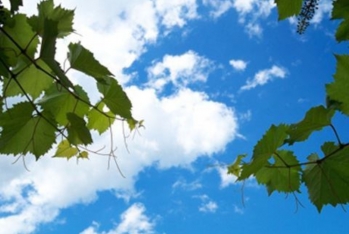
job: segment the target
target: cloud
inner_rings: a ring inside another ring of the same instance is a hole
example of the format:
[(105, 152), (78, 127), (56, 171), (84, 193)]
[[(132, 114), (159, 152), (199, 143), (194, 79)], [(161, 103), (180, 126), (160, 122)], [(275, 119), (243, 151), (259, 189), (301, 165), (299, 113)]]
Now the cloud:
[(196, 0), (179, 0), (175, 1), (161, 0), (156, 0), (158, 1), (154, 1), (155, 7), (157, 11), (160, 16), (162, 24), (166, 26), (168, 28), (175, 26), (177, 26), (181, 27), (185, 25), (187, 20), (198, 18), (198, 15), (196, 9), (197, 9)]
[(216, 202), (210, 201), (206, 203), (204, 203), (199, 207), (199, 211), (201, 212), (208, 213), (215, 213), (218, 208), (218, 206)]
[[(1, 216), (0, 221), (0, 233), (32, 233), (38, 225), (53, 221), (58, 215), (61, 209), (80, 203), (88, 204), (98, 198), (97, 192), (109, 190), (114, 192), (119, 197), (131, 196), (135, 194), (134, 184), (138, 175), (144, 168), (154, 165), (162, 169), (174, 167), (187, 167), (198, 158), (204, 156), (211, 156), (224, 150), (226, 145), (237, 136), (237, 119), (233, 110), (221, 103), (211, 101), (206, 94), (188, 89), (181, 89), (170, 96), (159, 98), (154, 89), (143, 89), (133, 86), (125, 89), (133, 102), (135, 116), (144, 118), (146, 129), (140, 129), (141, 135), (128, 139), (129, 154), (123, 145), (122, 126), (117, 124), (113, 128), (115, 144), (118, 143), (117, 160), (126, 178), (122, 178), (115, 167), (111, 170), (107, 170), (108, 157), (90, 155), (90, 160), (80, 161), (78, 165), (73, 161), (51, 158), (52, 152), (36, 162), (33, 157), (26, 157), (26, 163), (31, 172), (27, 172), (20, 163), (11, 166), (11, 157), (0, 157), (0, 170), (4, 173), (0, 181)], [(107, 133), (98, 140), (92, 149), (97, 149), (107, 144), (108, 148), (109, 137)]]
[(236, 180), (237, 180), (237, 177), (231, 174), (228, 174), (227, 168), (219, 167), (217, 170), (219, 174), (221, 181), (220, 187), (222, 188), (229, 187), (227, 186), (232, 185), (238, 183)]
[(242, 60), (230, 60), (229, 62), (232, 67), (236, 70), (239, 71), (243, 71), (245, 70), (247, 66), (247, 62)]
[(212, 200), (205, 194), (198, 196), (194, 196), (194, 198), (200, 199), (202, 202), (198, 209), (199, 209), (200, 212), (209, 213), (215, 213), (217, 211), (218, 207), (217, 203)]
[(148, 85), (160, 91), (163, 89), (166, 84), (171, 83), (177, 87), (184, 87), (192, 83), (199, 82), (205, 82), (209, 73), (212, 68), (213, 63), (209, 60), (204, 57), (200, 56), (196, 53), (192, 51), (189, 51), (181, 55), (165, 55), (162, 61), (156, 63), (148, 69), (148, 75), (150, 80)]
[(214, 18), (218, 18), (219, 17), (229, 10), (229, 9), (233, 7), (233, 5), (231, 1), (229, 0), (203, 0), (203, 3), (204, 5), (212, 8), (210, 11), (210, 15)]
[(177, 189), (180, 188), (187, 191), (191, 191), (196, 190), (202, 188), (202, 184), (197, 181), (194, 181), (190, 183), (188, 183), (185, 179), (181, 178), (182, 179), (177, 180), (172, 186), (173, 189)]
[(121, 220), (119, 224), (113, 229), (106, 232), (98, 232), (98, 227), (99, 227), (98, 223), (94, 223), (89, 227), (79, 234), (124, 234), (129, 233), (134, 234), (141, 233), (148, 234), (155, 233), (154, 229), (155, 227), (155, 221), (151, 219), (144, 214), (146, 210), (143, 204), (138, 203), (134, 204), (121, 214), (120, 218)]
[(247, 81), (246, 85), (242, 86), (240, 89), (240, 91), (247, 90), (249, 90), (256, 87), (256, 86), (260, 86), (264, 85), (275, 78), (279, 78), (281, 79), (285, 78), (287, 73), (285, 68), (280, 67), (275, 65), (274, 65), (269, 69), (262, 70), (258, 72), (257, 72), (252, 80), (247, 80)]
[(234, 212), (241, 215), (244, 214), (244, 209), (241, 208), (236, 205), (234, 205)]

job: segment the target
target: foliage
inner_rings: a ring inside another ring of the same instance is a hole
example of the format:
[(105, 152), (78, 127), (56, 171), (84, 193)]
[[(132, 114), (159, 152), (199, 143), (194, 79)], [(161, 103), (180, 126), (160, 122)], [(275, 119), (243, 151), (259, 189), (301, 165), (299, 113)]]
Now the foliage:
[[(73, 25), (74, 11), (65, 9), (60, 6), (54, 6), (53, 0), (46, 0), (38, 4), (38, 14), (30, 17), (17, 11), (22, 4), (22, 0), (10, 0), (11, 8), (7, 9), (3, 7), (0, 0), (0, 78), (2, 87), (0, 117), (0, 153), (4, 154), (19, 155), (34, 154), (37, 160), (46, 153), (57, 143), (58, 146), (54, 157), (63, 157), (68, 159), (72, 157), (84, 158), (88, 157), (86, 146), (92, 143), (92, 130), (96, 130), (101, 134), (109, 130), (112, 138), (111, 127), (115, 120), (124, 121), (129, 124), (129, 128), (132, 130), (142, 124), (133, 118), (131, 111), (132, 105), (126, 94), (108, 69), (99, 63), (91, 52), (79, 43), (69, 43), (68, 48), (67, 60), (70, 65), (65, 69), (55, 60), (57, 40), (65, 38), (74, 32)], [(82, 87), (72, 81), (66, 73), (70, 70), (76, 70), (94, 79), (86, 82), (94, 82), (102, 98), (96, 103), (91, 103), (87, 93)], [(112, 148), (109, 155), (113, 155), (114, 150)]]
[[(347, 204), (349, 200), (349, 143), (343, 143), (331, 121), (336, 113), (341, 113), (345, 116), (349, 117), (349, 101), (348, 97), (349, 85), (349, 55), (335, 55), (337, 62), (337, 67), (333, 82), (326, 85), (327, 101), (326, 105), (313, 107), (308, 111), (300, 122), (289, 125), (282, 124), (278, 125), (272, 125), (259, 142), (255, 145), (250, 162), (243, 162), (244, 155), (240, 155), (233, 164), (228, 167), (228, 173), (237, 176), (240, 181), (253, 176), (258, 182), (266, 187), (269, 195), (275, 191), (294, 194), (299, 193), (302, 183), (306, 186), (311, 201), (320, 213), (324, 205), (330, 204), (334, 206)], [(279, 12), (279, 19), (284, 19), (298, 14), (298, 32), (303, 33), (317, 8), (317, 0), (276, 0), (277, 7)], [(337, 142), (329, 141), (321, 144), (322, 156), (312, 152), (305, 162), (300, 162), (291, 150), (293, 145), (307, 140), (314, 132), (323, 130), (325, 128), (332, 129)], [(337, 0), (333, 2), (332, 20), (342, 20), (335, 35), (338, 42), (349, 40), (349, 7), (348, 0)]]

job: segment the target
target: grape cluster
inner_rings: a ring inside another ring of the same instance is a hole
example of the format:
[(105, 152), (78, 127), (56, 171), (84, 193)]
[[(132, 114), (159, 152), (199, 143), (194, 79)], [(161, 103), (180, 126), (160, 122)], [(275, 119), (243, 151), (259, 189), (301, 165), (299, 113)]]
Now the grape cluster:
[(298, 16), (298, 22), (297, 29), (297, 33), (302, 34), (304, 33), (306, 29), (309, 25), (309, 22), (313, 17), (315, 13), (315, 12), (318, 8), (318, 1), (320, 0), (305, 0), (302, 7), (300, 14)]

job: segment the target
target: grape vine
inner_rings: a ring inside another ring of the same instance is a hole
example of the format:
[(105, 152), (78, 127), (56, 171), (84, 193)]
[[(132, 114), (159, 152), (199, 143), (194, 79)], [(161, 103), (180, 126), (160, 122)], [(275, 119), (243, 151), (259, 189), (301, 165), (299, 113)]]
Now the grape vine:
[[(300, 190), (303, 183), (306, 187), (311, 201), (320, 213), (324, 205), (329, 204), (333, 206), (341, 205), (342, 207), (349, 202), (349, 142), (343, 142), (338, 133), (332, 121), (336, 113), (340, 113), (349, 118), (349, 101), (348, 97), (349, 85), (349, 55), (335, 55), (337, 62), (337, 66), (333, 82), (326, 85), (326, 105), (312, 107), (300, 122), (288, 125), (283, 124), (277, 125), (272, 125), (262, 138), (254, 147), (252, 157), (248, 163), (244, 161), (245, 155), (239, 155), (233, 164), (228, 166), (228, 173), (237, 176), (238, 180), (242, 181), (252, 176), (261, 184), (266, 187), (269, 195), (276, 191), (294, 195), (299, 203), (296, 195)], [(318, 0), (276, 0), (280, 20), (293, 16), (298, 15), (298, 33), (302, 34), (309, 25), (309, 22), (317, 9)], [(314, 132), (323, 130), (325, 128), (331, 128), (336, 141), (329, 141), (321, 144), (322, 156), (315, 153), (310, 154), (305, 162), (300, 162), (298, 157), (290, 149), (294, 144), (306, 141)], [(341, 21), (336, 32), (336, 41), (341, 42), (349, 40), (349, 5), (347, 0), (333, 0), (332, 19)]]
[[(95, 151), (88, 150), (87, 146), (93, 143), (91, 131), (96, 130), (100, 135), (109, 129), (111, 141), (113, 141), (112, 124), (116, 121), (126, 122), (132, 131), (143, 123), (134, 119), (131, 112), (132, 105), (126, 94), (111, 72), (97, 60), (91, 52), (79, 43), (69, 43), (67, 59), (69, 66), (66, 70), (55, 59), (57, 40), (62, 39), (74, 32), (73, 25), (74, 11), (65, 9), (60, 6), (55, 6), (53, 0), (46, 0), (38, 3), (38, 14), (30, 17), (24, 14), (18, 13), (18, 9), (22, 5), (22, 1), (12, 0), (10, 9), (6, 9), (0, 1), (0, 80), (2, 88), (0, 100), (1, 107), (0, 112), (0, 153), (3, 154), (23, 157), (28, 154), (32, 154), (38, 159), (47, 153), (57, 143), (57, 149), (54, 157), (60, 157), (69, 159), (73, 157), (82, 158), (87, 158), (89, 152), (110, 156), (115, 159), (113, 144), (112, 142), (110, 152), (105, 154)], [(80, 85), (74, 84), (67, 75), (68, 71), (73, 69), (93, 78), (101, 97), (96, 103), (91, 103), (87, 93)]]

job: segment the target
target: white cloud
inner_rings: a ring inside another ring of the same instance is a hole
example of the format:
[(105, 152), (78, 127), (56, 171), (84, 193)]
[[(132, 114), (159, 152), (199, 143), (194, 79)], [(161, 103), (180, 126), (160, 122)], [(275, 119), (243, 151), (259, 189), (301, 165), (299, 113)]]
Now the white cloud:
[(221, 181), (220, 187), (222, 188), (229, 187), (227, 186), (232, 185), (238, 183), (236, 180), (237, 180), (237, 177), (231, 174), (226, 173), (228, 172), (227, 168), (219, 167), (217, 170), (219, 174)]
[(185, 179), (181, 178), (182, 179), (177, 180), (172, 186), (173, 189), (177, 189), (180, 188), (187, 191), (191, 191), (196, 190), (202, 188), (202, 184), (197, 181), (195, 181), (188, 183)]
[(181, 55), (165, 55), (162, 61), (156, 63), (148, 69), (148, 74), (150, 80), (148, 84), (149, 86), (161, 91), (166, 84), (171, 83), (178, 87), (184, 87), (191, 83), (200, 82), (205, 82), (209, 73), (212, 68), (212, 62), (205, 58), (192, 51), (189, 51)]
[(196, 11), (197, 6), (196, 4), (196, 0), (178, 0), (174, 1), (162, 0), (156, 0), (158, 1), (154, 1), (154, 2), (156, 9), (160, 16), (162, 24), (166, 26), (168, 28), (175, 26), (183, 27), (186, 24), (186, 20), (190, 19), (194, 19), (198, 17), (198, 15)]
[(201, 204), (198, 209), (199, 209), (200, 212), (209, 213), (215, 213), (219, 207), (218, 207), (217, 203), (213, 201), (210, 197), (205, 194), (202, 195), (194, 196), (194, 198), (200, 199), (202, 203)]
[(98, 224), (94, 223), (89, 227), (79, 234), (136, 234), (140, 233), (147, 234), (155, 233), (154, 229), (155, 227), (155, 222), (145, 215), (145, 206), (139, 203), (135, 203), (130, 207), (123, 213), (122, 213), (120, 217), (121, 221), (115, 228), (106, 232), (98, 232)]
[(242, 214), (240, 215), (244, 214), (244, 209), (241, 208), (236, 205), (234, 205), (234, 212), (238, 214)]
[(226, 12), (231, 8), (233, 7), (231, 0), (203, 0), (203, 4), (206, 6), (212, 7), (211, 11), (210, 9), (210, 14), (213, 18), (217, 18), (224, 14)]
[[(130, 196), (135, 193), (133, 185), (138, 175), (144, 168), (155, 164), (160, 168), (164, 169), (176, 166), (187, 167), (199, 157), (204, 156), (209, 156), (224, 150), (226, 144), (235, 138), (237, 134), (237, 121), (234, 112), (223, 104), (209, 100), (206, 94), (186, 89), (182, 89), (170, 96), (161, 98), (157, 97), (155, 89), (146, 89), (142, 90), (136, 87), (129, 87), (125, 89), (133, 102), (135, 116), (144, 118), (146, 129), (140, 130), (142, 135), (128, 140), (129, 154), (123, 145), (123, 139), (120, 125), (114, 125), (114, 138), (119, 147), (117, 151), (118, 162), (126, 178), (122, 178), (115, 167), (111, 170), (107, 170), (108, 158), (100, 156), (91, 155), (90, 160), (80, 161), (78, 165), (72, 161), (51, 158), (46, 156), (37, 162), (31, 157), (26, 158), (26, 163), (31, 172), (27, 172), (20, 163), (12, 166), (10, 157), (0, 157), (0, 170), (5, 173), (1, 178), (0, 187), (1, 206), (0, 233), (29, 233), (34, 231), (38, 225), (53, 221), (62, 209), (78, 203), (89, 203), (97, 199), (97, 191), (113, 190), (116, 195)], [(109, 136), (106, 135), (99, 139), (93, 148), (97, 149), (109, 142)]]
[(247, 62), (242, 60), (230, 60), (229, 62), (232, 67), (236, 70), (239, 71), (243, 71), (245, 70), (247, 66)]
[(242, 86), (240, 89), (241, 91), (245, 90), (249, 90), (258, 86), (264, 85), (275, 78), (279, 78), (281, 79), (285, 78), (287, 73), (285, 68), (280, 67), (275, 65), (274, 65), (269, 69), (262, 70), (255, 74), (254, 78), (251, 80), (247, 80), (247, 81), (246, 85)]
[(253, 36), (260, 37), (261, 37), (263, 32), (263, 30), (259, 24), (257, 23), (249, 23), (245, 26), (245, 30), (250, 37), (255, 37)]
[(322, 21), (325, 16), (327, 16), (329, 19), (331, 14), (333, 5), (333, 1), (327, 0), (322, 0), (324, 1), (319, 1), (318, 9), (317, 9), (313, 18), (311, 21), (311, 23), (318, 24)]
[(199, 208), (200, 213), (201, 212), (208, 213), (215, 213), (218, 208), (218, 207), (217, 203), (212, 201), (208, 201), (207, 203), (203, 203)]

